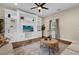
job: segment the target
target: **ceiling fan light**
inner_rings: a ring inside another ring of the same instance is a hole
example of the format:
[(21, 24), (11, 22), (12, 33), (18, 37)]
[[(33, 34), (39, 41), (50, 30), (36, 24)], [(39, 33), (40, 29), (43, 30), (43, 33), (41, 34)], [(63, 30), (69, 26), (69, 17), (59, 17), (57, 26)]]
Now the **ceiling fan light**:
[(43, 8), (39, 7), (36, 9), (40, 10)]

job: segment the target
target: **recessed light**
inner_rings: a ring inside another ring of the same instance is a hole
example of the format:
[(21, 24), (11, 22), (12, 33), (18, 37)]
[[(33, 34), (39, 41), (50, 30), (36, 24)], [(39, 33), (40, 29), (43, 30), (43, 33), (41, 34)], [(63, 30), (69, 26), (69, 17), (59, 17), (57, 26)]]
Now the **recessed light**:
[(18, 4), (19, 3), (15, 3), (13, 4), (17, 6)]

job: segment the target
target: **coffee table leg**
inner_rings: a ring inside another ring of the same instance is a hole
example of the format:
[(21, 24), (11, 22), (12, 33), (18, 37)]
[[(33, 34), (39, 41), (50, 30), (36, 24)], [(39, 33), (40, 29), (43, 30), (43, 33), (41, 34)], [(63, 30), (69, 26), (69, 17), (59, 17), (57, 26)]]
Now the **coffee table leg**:
[(60, 55), (60, 50), (58, 45), (58, 52)]
[(41, 40), (40, 42), (40, 49), (41, 47)]
[(49, 56), (50, 54), (50, 46), (49, 48)]

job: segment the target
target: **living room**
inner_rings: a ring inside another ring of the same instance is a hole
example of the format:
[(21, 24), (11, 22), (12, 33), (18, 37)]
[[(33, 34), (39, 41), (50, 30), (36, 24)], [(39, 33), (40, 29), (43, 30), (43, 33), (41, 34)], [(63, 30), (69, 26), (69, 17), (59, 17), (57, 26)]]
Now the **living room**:
[[(78, 29), (79, 23), (78, 25), (79, 19), (78, 21), (79, 17), (79, 4), (77, 3), (0, 3), (0, 15), (1, 13), (0, 17), (2, 26), (0, 26), (1, 27), (0, 30), (1, 35), (0, 50), (0, 55), (79, 55), (79, 45), (78, 47), (79, 41), (79, 31), (78, 33), (79, 27)], [(39, 6), (40, 5), (43, 7), (39, 8)], [(41, 44), (42, 42), (42, 46), (41, 48)], [(56, 49), (53, 48), (57, 47), (56, 48)], [(43, 8), (45, 9), (42, 9)]]

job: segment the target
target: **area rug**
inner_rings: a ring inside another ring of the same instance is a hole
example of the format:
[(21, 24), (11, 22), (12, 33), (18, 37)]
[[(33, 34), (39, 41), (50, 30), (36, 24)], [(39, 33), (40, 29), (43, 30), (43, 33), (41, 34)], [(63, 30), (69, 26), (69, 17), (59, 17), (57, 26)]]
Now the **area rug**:
[[(40, 49), (40, 42), (38, 40), (38, 42), (27, 45), (17, 48), (14, 49), (14, 54), (17, 55), (49, 55), (49, 49), (47, 48), (41, 47)], [(61, 42), (59, 42), (59, 53), (58, 51), (55, 53), (54, 54), (51, 50), (51, 55), (58, 55), (62, 53), (69, 45), (70, 44), (65, 44)]]

